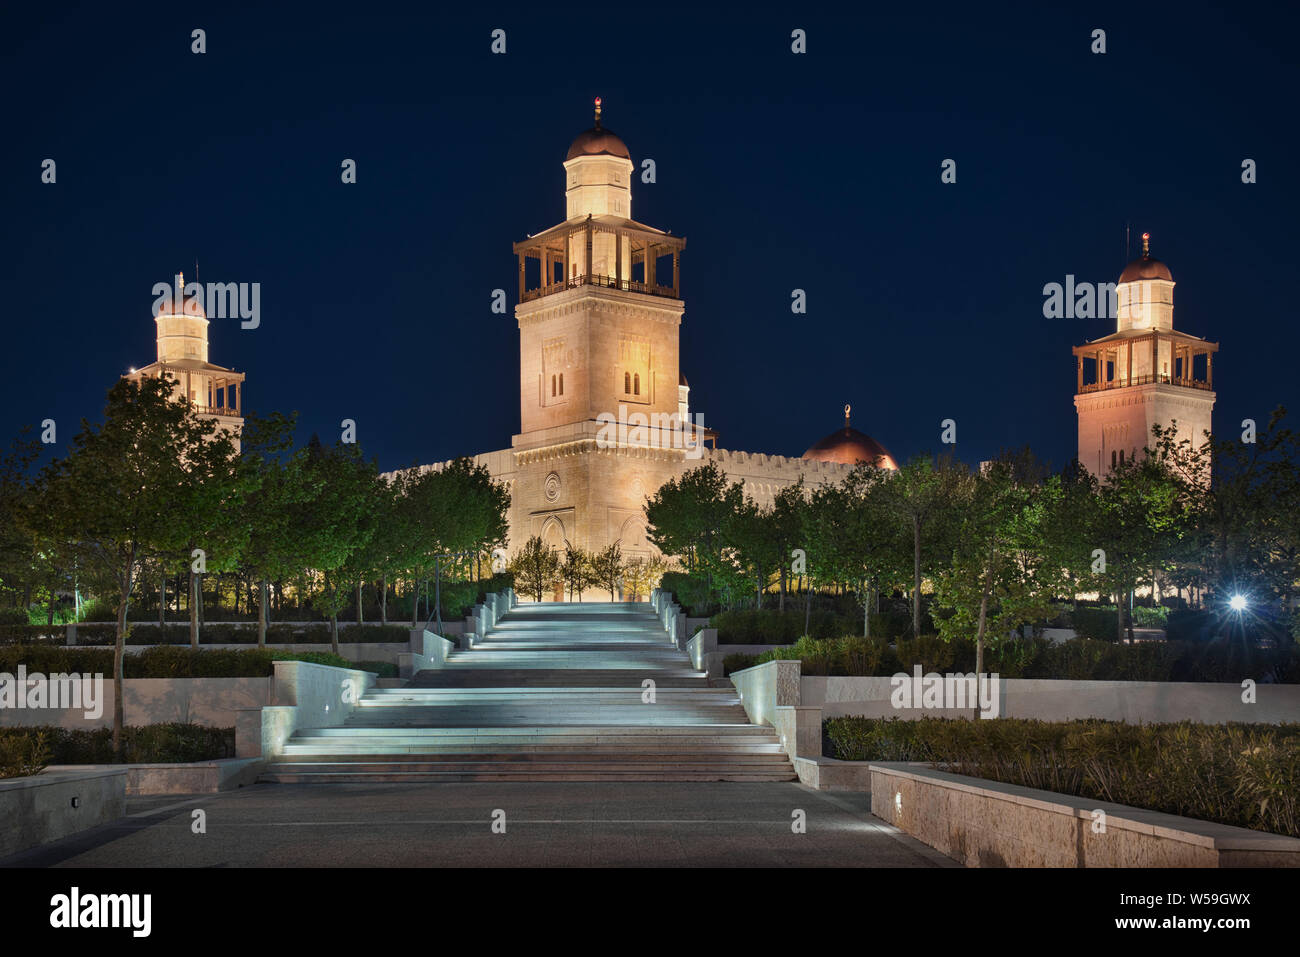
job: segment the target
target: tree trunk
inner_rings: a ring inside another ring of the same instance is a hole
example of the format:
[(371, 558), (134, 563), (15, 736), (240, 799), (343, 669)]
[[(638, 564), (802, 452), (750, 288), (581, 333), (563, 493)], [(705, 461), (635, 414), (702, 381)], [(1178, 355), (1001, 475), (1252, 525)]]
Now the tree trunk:
[(362, 599), (363, 589), (362, 583), (359, 578), (356, 584), (356, 621), (359, 626), (364, 624), (363, 615)]
[(134, 564), (134, 552), (132, 552), (123, 579), (119, 597), (114, 656), (114, 702), (113, 747), (116, 760), (120, 762), (124, 760), (124, 742), (122, 737), (124, 726), (124, 669), (125, 647), (129, 598), (132, 585), (132, 572)]
[(411, 626), (414, 630), (418, 623), (419, 589), (419, 583), (417, 577), (413, 582), (412, 606), (413, 608)]
[(780, 582), (779, 605), (779, 612), (784, 613), (787, 585), (787, 567), (783, 562), (780, 567)]
[(380, 604), (381, 622), (384, 626), (388, 624), (386, 611), (387, 591), (387, 581), (386, 572), (381, 576), (380, 587)]
[(810, 613), (812, 592), (811, 579), (809, 579), (805, 600), (805, 625), (804, 634), (808, 635), (810, 627)]
[(165, 628), (165, 619), (167, 595), (167, 579), (165, 574), (162, 574), (159, 579), (160, 583), (159, 604), (159, 622), (160, 636)]
[(913, 514), (914, 547), (913, 616), (914, 637), (920, 637), (920, 598), (921, 576), (921, 536), (919, 515)]
[(200, 588), (197, 573), (191, 570), (189, 574), (189, 600), (190, 622), (190, 644), (193, 649), (197, 649), (199, 645), (199, 605), (196, 594)]
[(332, 652), (336, 655), (340, 654), (339, 645), (337, 613), (331, 609), (330, 618)]
[(263, 580), (258, 583), (259, 598), (258, 621), (258, 646), (263, 649), (266, 645), (269, 596), (269, 584)]
[(1118, 644), (1124, 643), (1123, 592), (1117, 592), (1115, 596), (1116, 598), (1117, 626), (1116, 639)]

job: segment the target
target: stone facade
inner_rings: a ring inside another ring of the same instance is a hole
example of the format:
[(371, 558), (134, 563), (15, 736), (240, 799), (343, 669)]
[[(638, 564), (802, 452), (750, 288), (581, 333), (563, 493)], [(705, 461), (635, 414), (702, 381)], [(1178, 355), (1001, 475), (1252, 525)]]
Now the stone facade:
[(1153, 425), (1176, 426), (1178, 441), (1186, 439), (1200, 446), (1211, 429), (1215, 394), (1212, 390), (1213, 358), (1219, 345), (1173, 329), (1173, 277), (1164, 263), (1151, 257), (1145, 233), (1143, 256), (1128, 265), (1116, 285), (1117, 332), (1073, 349), (1077, 367), (1078, 461), (1097, 478), (1104, 478), (1115, 465), (1139, 456), (1144, 448), (1154, 445)]
[[(709, 448), (705, 443), (707, 432), (689, 410), (689, 388), (680, 370), (679, 329), (685, 305), (679, 294), (679, 271), (684, 239), (631, 220), (631, 165), (622, 142), (599, 125), (576, 140), (565, 163), (567, 221), (515, 245), (520, 261), (520, 300), (515, 310), (520, 333), (520, 428), (509, 448), (472, 457), (511, 492), (509, 548), (512, 552), (534, 534), (556, 549), (568, 542), (592, 551), (619, 540), (627, 557), (647, 556), (655, 552), (646, 535), (644, 505), (660, 486), (691, 468), (713, 461), (760, 504), (770, 504), (776, 491), (803, 478), (810, 488), (840, 481), (852, 465)], [(535, 288), (528, 288), (534, 262), (538, 264)]]

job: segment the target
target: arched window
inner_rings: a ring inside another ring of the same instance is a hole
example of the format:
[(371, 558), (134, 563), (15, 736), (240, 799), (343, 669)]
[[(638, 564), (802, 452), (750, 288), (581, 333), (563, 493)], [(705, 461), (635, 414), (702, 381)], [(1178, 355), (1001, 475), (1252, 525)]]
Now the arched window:
[(551, 389), (551, 393), (552, 397), (556, 397), (556, 376), (552, 374)]
[(625, 383), (624, 381), (625, 394), (631, 394), (631, 374), (626, 372), (625, 373)]
[(559, 376), (559, 395), (563, 397), (564, 391), (564, 384), (563, 375), (562, 372)]
[(1120, 449), (1119, 452), (1119, 464), (1123, 465), (1125, 461), (1125, 455), (1124, 450)]
[(1112, 450), (1111, 463), (1112, 468), (1116, 467), (1117, 459), (1117, 454), (1116, 450)]
[(633, 389), (635, 395), (640, 395), (640, 385), (639, 372), (634, 377), (634, 391)]

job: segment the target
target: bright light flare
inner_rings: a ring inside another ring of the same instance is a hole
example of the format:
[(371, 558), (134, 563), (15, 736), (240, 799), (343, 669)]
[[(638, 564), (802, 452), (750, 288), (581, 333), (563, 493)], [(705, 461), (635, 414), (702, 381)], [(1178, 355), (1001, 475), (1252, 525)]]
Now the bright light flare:
[(1229, 607), (1233, 610), (1239, 612), (1243, 611), (1247, 605), (1247, 601), (1245, 597), (1239, 594), (1236, 594), (1231, 597), (1229, 601)]

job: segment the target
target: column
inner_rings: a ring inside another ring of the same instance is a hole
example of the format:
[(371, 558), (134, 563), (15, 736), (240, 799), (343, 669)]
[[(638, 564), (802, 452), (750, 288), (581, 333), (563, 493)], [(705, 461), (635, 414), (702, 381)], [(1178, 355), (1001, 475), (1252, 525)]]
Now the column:
[(1212, 365), (1213, 351), (1207, 350), (1205, 354), (1207, 359), (1206, 370), (1206, 378), (1207, 388), (1211, 390), (1213, 389), (1212, 378)]
[(541, 249), (541, 288), (542, 294), (545, 294), (547, 287), (552, 283), (550, 251), (548, 247), (544, 245)]
[(615, 275), (617, 287), (621, 290), (623, 287), (623, 276), (621, 250), (622, 250), (622, 232), (616, 229), (614, 232), (615, 262)]
[(673, 253), (673, 290), (675, 298), (680, 298), (679, 289), (680, 291), (680, 249), (675, 249)]
[(593, 242), (593, 230), (591, 214), (589, 213), (587, 217), (585, 233), (585, 253), (584, 272), (587, 284), (591, 282), (592, 270)]
[(1133, 377), (1133, 347), (1131, 342), (1125, 347), (1127, 362), (1127, 368), (1125, 385), (1131, 385)]
[(646, 256), (646, 264), (645, 268), (647, 292), (653, 292), (655, 284), (655, 273), (654, 246), (647, 240), (645, 256)]
[(1076, 355), (1077, 388), (1076, 393), (1081, 394), (1083, 390), (1083, 377), (1082, 356)]
[(526, 253), (521, 251), (518, 257), (518, 302), (524, 301), (525, 287), (525, 263)]

